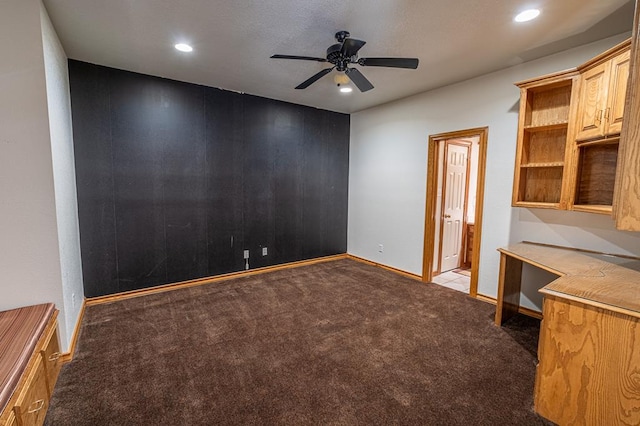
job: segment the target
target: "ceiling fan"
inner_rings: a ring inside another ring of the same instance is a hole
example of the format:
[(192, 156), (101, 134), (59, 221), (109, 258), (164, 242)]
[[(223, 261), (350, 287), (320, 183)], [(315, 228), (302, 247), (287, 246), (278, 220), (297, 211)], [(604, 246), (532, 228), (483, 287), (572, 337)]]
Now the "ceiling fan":
[(334, 65), (332, 67), (324, 69), (294, 88), (296, 89), (305, 89), (315, 82), (335, 69), (340, 72), (344, 72), (349, 78), (358, 88), (361, 92), (365, 92), (374, 88), (370, 81), (356, 68), (348, 66), (352, 64), (363, 66), (389, 67), (396, 68), (417, 69), (419, 60), (415, 58), (358, 58), (357, 52), (367, 43), (365, 41), (349, 38), (351, 34), (347, 31), (339, 31), (334, 35), (338, 43), (332, 45), (327, 49), (326, 58), (275, 54), (270, 58), (284, 59), (307, 60), (321, 62), (327, 62)]

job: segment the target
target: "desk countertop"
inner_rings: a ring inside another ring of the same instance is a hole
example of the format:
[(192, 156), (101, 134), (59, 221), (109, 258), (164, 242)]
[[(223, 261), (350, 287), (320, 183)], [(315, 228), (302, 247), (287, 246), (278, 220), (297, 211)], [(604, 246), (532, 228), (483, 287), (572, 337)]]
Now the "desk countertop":
[(543, 294), (560, 297), (640, 318), (640, 260), (628, 257), (579, 251), (575, 249), (555, 247), (532, 243), (523, 242), (498, 249), (501, 253), (511, 256), (560, 276), (558, 279), (545, 286), (540, 290)]

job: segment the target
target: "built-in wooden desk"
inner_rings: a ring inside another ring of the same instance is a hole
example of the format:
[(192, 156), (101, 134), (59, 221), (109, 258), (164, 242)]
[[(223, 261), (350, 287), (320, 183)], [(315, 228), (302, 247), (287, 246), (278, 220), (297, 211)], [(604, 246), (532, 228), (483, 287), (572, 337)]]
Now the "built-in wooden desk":
[(632, 257), (606, 255), (529, 243), (520, 243), (499, 249), (501, 254), (498, 303), (495, 320), (498, 325), (518, 311), (522, 262), (528, 263), (560, 276), (541, 290), (544, 296), (534, 400), (536, 412), (557, 424), (605, 425), (640, 425), (640, 271), (640, 260)]

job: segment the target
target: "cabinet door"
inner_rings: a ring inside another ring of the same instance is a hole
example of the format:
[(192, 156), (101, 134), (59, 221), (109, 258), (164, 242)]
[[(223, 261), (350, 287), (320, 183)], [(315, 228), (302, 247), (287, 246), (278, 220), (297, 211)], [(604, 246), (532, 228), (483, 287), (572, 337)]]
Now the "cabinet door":
[(578, 123), (576, 137), (577, 140), (582, 140), (596, 138), (604, 134), (603, 119), (605, 108), (605, 104), (607, 93), (610, 62), (605, 63), (593, 68), (582, 74), (581, 79), (578, 114)]
[(623, 118), (626, 90), (630, 67), (630, 51), (626, 52), (612, 59), (611, 64), (611, 74), (608, 92), (608, 104), (605, 113), (605, 119), (608, 125), (606, 135), (616, 134), (621, 132)]

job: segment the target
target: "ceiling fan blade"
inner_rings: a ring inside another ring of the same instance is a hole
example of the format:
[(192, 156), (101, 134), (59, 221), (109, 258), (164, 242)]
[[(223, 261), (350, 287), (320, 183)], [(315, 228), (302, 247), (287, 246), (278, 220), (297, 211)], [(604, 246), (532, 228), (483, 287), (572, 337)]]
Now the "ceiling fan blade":
[(365, 41), (350, 38), (346, 38), (343, 43), (341, 50), (342, 53), (345, 58), (349, 58), (355, 55), (366, 43)]
[(271, 56), (271, 58), (282, 59), (306, 60), (321, 62), (327, 62), (327, 60), (323, 58), (311, 57), (305, 56), (283, 55), (276, 54)]
[(361, 92), (365, 92), (374, 88), (370, 81), (357, 69), (353, 68), (348, 68), (345, 72), (353, 83), (356, 85)]
[(297, 89), (305, 89), (318, 80), (332, 71), (335, 67), (331, 67), (333, 68), (328, 68), (321, 71), (317, 73), (296, 87), (294, 88)]
[(362, 66), (368, 66), (387, 67), (400, 68), (415, 69), (418, 67), (419, 61), (417, 58), (360, 58), (357, 63)]

